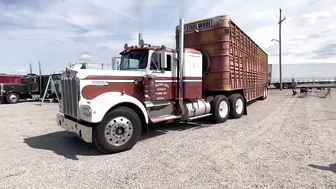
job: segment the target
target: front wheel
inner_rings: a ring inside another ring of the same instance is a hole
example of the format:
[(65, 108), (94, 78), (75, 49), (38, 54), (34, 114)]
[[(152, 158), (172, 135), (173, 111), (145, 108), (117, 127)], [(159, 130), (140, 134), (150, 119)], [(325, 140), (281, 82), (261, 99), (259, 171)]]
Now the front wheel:
[(108, 113), (102, 121), (97, 126), (94, 131), (93, 137), (95, 145), (101, 152), (106, 153), (116, 153), (128, 150), (132, 148), (137, 142), (141, 134), (142, 130), (141, 121), (138, 115), (132, 110), (126, 107), (120, 107), (115, 109)]
[(19, 102), (20, 100), (20, 96), (16, 93), (11, 93), (7, 95), (6, 98), (6, 102), (10, 104), (14, 104)]

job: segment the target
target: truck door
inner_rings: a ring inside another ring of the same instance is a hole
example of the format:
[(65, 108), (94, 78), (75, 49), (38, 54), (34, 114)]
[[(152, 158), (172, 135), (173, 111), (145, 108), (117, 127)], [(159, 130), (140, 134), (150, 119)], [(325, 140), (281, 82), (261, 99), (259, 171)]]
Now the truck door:
[(32, 77), (30, 78), (29, 79), (28, 88), (29, 92), (34, 93), (40, 92), (39, 91), (39, 82), (38, 84), (37, 79), (36, 77)]
[[(150, 65), (149, 69), (151, 73), (150, 76), (145, 77), (145, 85), (145, 95), (150, 96), (152, 97), (150, 98), (145, 98), (148, 100), (155, 101), (170, 100), (175, 99), (176, 93), (176, 84), (177, 86), (176, 79), (177, 81), (176, 76), (174, 76), (173, 68), (174, 68), (173, 62), (173, 58), (172, 53), (166, 52), (154, 52), (151, 56), (150, 61)], [(167, 68), (161, 68), (161, 64), (164, 60), (165, 61), (167, 66)]]

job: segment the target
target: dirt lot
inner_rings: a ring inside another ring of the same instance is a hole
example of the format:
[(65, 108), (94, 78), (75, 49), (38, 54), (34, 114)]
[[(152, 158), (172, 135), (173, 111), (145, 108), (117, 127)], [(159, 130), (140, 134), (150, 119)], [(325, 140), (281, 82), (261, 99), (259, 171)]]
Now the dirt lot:
[(12, 105), (0, 105), (1, 126), (0, 149), (0, 188), (136, 188), (236, 188), (336, 188), (336, 97), (323, 99), (311, 97), (307, 98), (292, 98), (289, 91), (271, 91), (269, 98), (265, 101), (257, 101), (248, 107), (249, 115), (237, 120), (230, 120), (223, 124), (212, 125), (206, 124), (173, 125), (162, 126), (143, 136), (141, 141), (130, 151), (112, 155), (100, 155), (92, 145), (87, 144), (76, 138), (71, 137), (56, 125), (55, 116), (58, 109), (57, 104), (45, 104), (41, 107), (34, 102), (29, 102)]

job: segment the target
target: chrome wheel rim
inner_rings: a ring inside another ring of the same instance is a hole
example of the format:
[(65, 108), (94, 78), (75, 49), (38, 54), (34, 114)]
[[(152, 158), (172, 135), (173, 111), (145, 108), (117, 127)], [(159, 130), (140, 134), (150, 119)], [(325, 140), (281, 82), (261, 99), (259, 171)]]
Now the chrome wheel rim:
[(220, 117), (221, 117), (223, 118), (227, 116), (228, 112), (228, 103), (227, 105), (226, 101), (222, 101), (221, 103), (220, 101), (219, 108), (219, 113)]
[(17, 96), (12, 94), (12, 95), (9, 96), (10, 101), (12, 102), (16, 102), (18, 100)]
[(115, 118), (114, 118), (106, 125), (105, 130), (105, 138), (111, 145), (118, 146), (122, 145), (129, 141), (132, 136), (133, 132), (133, 126), (131, 121), (125, 117), (120, 116)]
[(241, 114), (243, 110), (243, 101), (241, 99), (237, 99), (235, 106), (236, 106), (236, 112), (237, 114)]

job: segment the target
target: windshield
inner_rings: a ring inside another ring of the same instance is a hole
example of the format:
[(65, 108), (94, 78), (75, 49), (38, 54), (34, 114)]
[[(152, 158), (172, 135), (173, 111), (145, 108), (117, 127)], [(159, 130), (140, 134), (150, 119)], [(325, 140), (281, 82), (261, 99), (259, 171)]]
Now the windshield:
[(135, 69), (144, 69), (147, 67), (148, 57), (148, 51), (146, 50), (147, 51), (141, 50), (143, 51), (132, 51), (126, 54), (122, 55), (120, 65), (120, 70)]
[(53, 81), (61, 80), (61, 75), (59, 74), (52, 74), (52, 76), (51, 76)]

